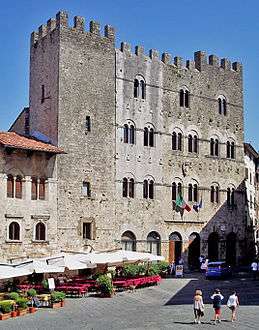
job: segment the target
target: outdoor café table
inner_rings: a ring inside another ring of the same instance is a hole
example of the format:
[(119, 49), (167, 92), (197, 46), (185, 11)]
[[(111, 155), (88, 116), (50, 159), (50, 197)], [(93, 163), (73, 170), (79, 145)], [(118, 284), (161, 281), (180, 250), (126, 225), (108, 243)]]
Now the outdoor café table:
[(41, 294), (36, 296), (39, 300), (41, 304), (41, 307), (49, 307), (51, 303), (51, 295), (49, 294)]
[(57, 287), (58, 290), (63, 291), (68, 294), (70, 295), (74, 295), (72, 294), (76, 293), (78, 297), (83, 296), (85, 295), (88, 290), (88, 288), (84, 286), (83, 287), (81, 286), (62, 285)]

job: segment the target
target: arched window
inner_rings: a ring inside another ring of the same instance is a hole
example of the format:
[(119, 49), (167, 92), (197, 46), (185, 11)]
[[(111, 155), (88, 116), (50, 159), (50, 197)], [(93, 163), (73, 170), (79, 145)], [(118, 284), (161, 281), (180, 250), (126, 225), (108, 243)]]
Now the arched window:
[(129, 139), (129, 129), (127, 124), (124, 124), (123, 130), (124, 134), (123, 133), (124, 139), (124, 143), (128, 143)]
[(227, 114), (227, 104), (225, 96), (222, 95), (218, 97), (218, 112), (221, 116), (223, 114), (225, 117)]
[(129, 190), (129, 196), (130, 198), (134, 198), (134, 180), (132, 177), (129, 181), (129, 187), (128, 192)]
[(215, 143), (213, 138), (211, 138), (210, 141), (210, 155), (213, 156), (214, 156), (214, 154), (215, 148), (214, 150), (215, 146), (214, 148)]
[(153, 231), (154, 232), (150, 232), (147, 237), (147, 246), (148, 252), (156, 255), (160, 255), (161, 253), (161, 239), (160, 235), (157, 232)]
[(182, 151), (182, 134), (180, 133), (178, 133), (178, 145), (177, 149), (180, 151)]
[(17, 176), (15, 182), (15, 198), (21, 199), (22, 197), (22, 178), (21, 176)]
[(198, 202), (198, 188), (197, 184), (194, 184), (193, 187), (193, 201)]
[(149, 199), (154, 199), (154, 182), (155, 181), (151, 180), (149, 182)]
[(139, 83), (138, 79), (135, 79), (134, 82), (134, 98), (138, 98), (139, 94)]
[(8, 175), (7, 178), (7, 197), (10, 198), (14, 198), (14, 179), (12, 175)]
[(177, 187), (175, 182), (173, 182), (172, 185), (172, 200), (175, 201), (177, 197), (177, 192), (176, 187)]
[(219, 156), (219, 144), (218, 139), (215, 139), (215, 154), (214, 152), (215, 156)]
[(39, 199), (41, 200), (45, 200), (46, 196), (46, 179), (44, 178), (40, 178), (39, 183)]
[(235, 159), (235, 143), (233, 142), (231, 142), (230, 149), (230, 157), (231, 159)]
[(124, 197), (128, 197), (128, 180), (127, 178), (123, 178), (123, 183), (122, 196)]
[(154, 129), (152, 128), (150, 128), (149, 133), (149, 145), (150, 147), (154, 147)]
[(135, 142), (135, 129), (134, 125), (130, 125), (129, 134), (129, 142), (130, 144), (134, 144)]
[(144, 146), (154, 147), (154, 138), (155, 140), (154, 136), (155, 132), (154, 134), (154, 128), (149, 125), (147, 126), (149, 127), (144, 127)]
[(143, 182), (143, 198), (148, 199), (154, 199), (154, 181), (151, 179), (145, 179)]
[(46, 228), (44, 223), (40, 222), (36, 224), (35, 231), (35, 240), (40, 241), (45, 241), (46, 239)]
[(173, 132), (172, 135), (172, 150), (177, 150), (177, 136), (176, 132)]
[(193, 140), (193, 151), (194, 153), (198, 153), (198, 139), (196, 135), (194, 135)]
[(147, 199), (148, 197), (148, 180), (144, 180), (143, 183), (143, 198)]
[(211, 186), (210, 195), (210, 201), (213, 203), (219, 203), (219, 189), (218, 185), (213, 185)]
[(188, 152), (192, 152), (193, 150), (193, 139), (192, 135), (189, 134), (188, 137)]
[(136, 236), (131, 231), (127, 231), (123, 233), (121, 239), (122, 248), (123, 250), (132, 251), (136, 251)]
[(194, 185), (190, 184), (188, 186), (188, 201), (193, 201), (193, 186)]
[(146, 85), (144, 81), (145, 80), (141, 80), (140, 82), (141, 94), (141, 98), (144, 99), (146, 98)]
[(190, 108), (189, 107), (189, 91), (186, 89), (180, 89), (179, 95), (180, 107)]
[(215, 187), (213, 186), (211, 186), (210, 195), (210, 200), (213, 204), (214, 203), (215, 193)]
[(88, 132), (92, 131), (91, 130), (91, 123), (90, 116), (86, 116), (85, 125), (85, 130)]
[(31, 199), (33, 200), (37, 200), (38, 194), (38, 181), (37, 177), (32, 177), (31, 180)]
[(231, 157), (230, 147), (230, 143), (231, 142), (227, 141), (226, 146), (226, 157), (229, 158)]
[(235, 205), (235, 189), (233, 188), (227, 188), (227, 205), (233, 208)]
[(147, 127), (145, 127), (144, 130), (144, 146), (148, 146), (149, 136), (149, 132)]
[(211, 138), (210, 141), (210, 155), (213, 156), (218, 156), (219, 154), (219, 143), (217, 138), (213, 139), (215, 138)]
[(16, 222), (11, 222), (9, 226), (9, 240), (14, 240), (19, 241), (20, 239), (20, 225)]

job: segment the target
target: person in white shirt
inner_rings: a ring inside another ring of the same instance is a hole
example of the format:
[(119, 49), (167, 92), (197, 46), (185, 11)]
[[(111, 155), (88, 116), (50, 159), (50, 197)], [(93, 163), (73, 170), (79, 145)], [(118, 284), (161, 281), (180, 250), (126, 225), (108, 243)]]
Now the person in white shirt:
[(255, 280), (257, 275), (258, 265), (257, 267), (257, 262), (255, 261), (253, 261), (251, 265), (251, 269), (253, 278)]
[(231, 309), (232, 314), (231, 318), (231, 322), (234, 322), (236, 319), (236, 314), (237, 308), (239, 305), (239, 300), (237, 295), (235, 291), (233, 291), (231, 295), (229, 297), (227, 302), (227, 306)]

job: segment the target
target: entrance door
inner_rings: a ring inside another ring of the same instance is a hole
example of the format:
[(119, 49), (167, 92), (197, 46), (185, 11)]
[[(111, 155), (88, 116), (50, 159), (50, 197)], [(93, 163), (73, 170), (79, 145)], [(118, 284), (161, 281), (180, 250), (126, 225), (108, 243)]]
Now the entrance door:
[(235, 265), (236, 263), (236, 234), (232, 232), (227, 235), (226, 242), (226, 263), (230, 265)]
[(219, 253), (219, 237), (217, 233), (215, 232), (214, 232), (210, 234), (208, 238), (208, 257), (209, 261), (218, 261)]
[(198, 233), (192, 233), (189, 237), (188, 257), (188, 264), (190, 269), (199, 269), (199, 265), (200, 249), (200, 237)]
[(177, 232), (173, 232), (169, 237), (169, 260), (170, 264), (173, 260), (173, 262), (178, 262), (181, 257), (182, 253), (182, 239), (181, 235)]

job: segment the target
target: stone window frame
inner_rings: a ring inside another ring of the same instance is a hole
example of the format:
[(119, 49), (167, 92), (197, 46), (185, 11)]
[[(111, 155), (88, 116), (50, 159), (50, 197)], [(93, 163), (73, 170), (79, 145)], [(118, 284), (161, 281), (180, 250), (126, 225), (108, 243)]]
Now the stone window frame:
[(185, 86), (181, 86), (179, 90), (179, 104), (180, 108), (185, 109), (190, 109), (190, 90), (187, 86), (183, 85)]
[(155, 135), (156, 129), (154, 125), (152, 123), (148, 122), (146, 123), (145, 123), (143, 131), (143, 146), (145, 147), (152, 148), (156, 147), (156, 140)]
[[(18, 218), (14, 217), (13, 218), (9, 218), (7, 224), (7, 232), (6, 243), (22, 243), (23, 239), (22, 226), (21, 222)], [(17, 223), (19, 226), (19, 238), (18, 240), (14, 240), (9, 238), (10, 230), (10, 225), (13, 223)]]
[[(189, 130), (186, 136), (187, 142), (187, 151), (189, 154), (193, 154), (198, 155), (199, 153), (199, 143), (200, 139), (199, 135), (197, 131), (193, 129)], [(190, 147), (191, 145), (191, 150), (190, 151)], [(190, 143), (191, 140), (191, 144)], [(190, 138), (191, 136), (191, 139)]]
[(146, 100), (146, 85), (147, 87), (146, 81), (143, 75), (139, 74), (137, 74), (134, 79), (133, 84), (133, 95), (134, 99), (141, 99), (142, 101)]
[[(218, 182), (212, 182), (210, 188), (210, 202), (213, 204), (218, 204), (216, 205), (220, 204), (220, 186)], [(212, 186), (214, 189), (213, 193), (212, 191)]]
[(125, 144), (129, 144), (133, 145), (136, 144), (136, 125), (134, 121), (130, 119), (127, 119), (124, 123), (122, 130), (122, 140)]
[[(31, 194), (31, 200), (34, 201), (47, 201), (48, 199), (48, 181), (47, 177), (43, 176), (37, 176), (32, 175), (30, 180), (31, 184), (31, 190), (30, 188)], [(34, 182), (36, 182), (36, 198), (32, 198), (33, 196), (32, 191)], [(42, 182), (44, 185), (44, 195), (42, 195), (40, 194)], [(44, 198), (41, 197), (44, 196)]]
[(223, 94), (219, 94), (217, 97), (218, 114), (220, 115), (227, 116), (228, 111), (227, 102), (228, 104), (226, 96)]
[[(183, 130), (178, 127), (174, 127), (176, 128), (173, 128), (172, 133), (171, 147), (172, 151), (174, 151), (183, 152), (184, 148), (184, 134)], [(173, 149), (173, 136), (174, 132), (176, 136), (176, 149)], [(181, 138), (181, 142), (180, 149), (179, 148), (179, 134), (181, 135), (180, 138)]]
[[(38, 243), (44, 243), (48, 242), (48, 230), (47, 223), (44, 221), (40, 219), (34, 223), (33, 230), (33, 242)], [(43, 224), (45, 227), (45, 238), (44, 240), (40, 240), (36, 239), (36, 228), (39, 223)]]
[[(154, 177), (150, 175), (146, 175), (144, 178), (143, 183), (143, 199), (148, 200), (154, 200), (156, 195), (155, 188), (155, 181)], [(150, 192), (150, 187), (152, 187), (152, 189)], [(145, 189), (145, 185), (146, 187), (146, 192)]]
[[(94, 218), (88, 218), (82, 217), (80, 223), (80, 235), (82, 239), (82, 240), (86, 241), (87, 240), (95, 240), (96, 238), (96, 222)], [(85, 238), (83, 237), (84, 231), (84, 224), (90, 224), (90, 238)]]
[[(123, 176), (122, 183), (122, 188), (121, 195), (123, 198), (127, 198), (134, 199), (136, 196), (136, 180), (135, 176), (131, 173), (127, 173)], [(133, 179), (133, 194), (130, 194), (130, 181), (131, 183)], [(127, 186), (124, 185), (128, 184), (127, 185)]]

